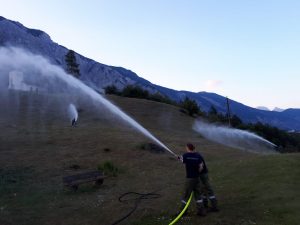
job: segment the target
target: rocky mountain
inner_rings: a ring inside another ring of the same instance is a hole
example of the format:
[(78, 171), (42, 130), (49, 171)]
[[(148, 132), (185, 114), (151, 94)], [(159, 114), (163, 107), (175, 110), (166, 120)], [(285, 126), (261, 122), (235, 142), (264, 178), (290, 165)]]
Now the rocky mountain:
[[(202, 110), (208, 111), (212, 104), (218, 111), (226, 113), (226, 98), (215, 93), (201, 92), (196, 93), (187, 91), (179, 91), (153, 84), (139, 76), (135, 73), (125, 68), (105, 65), (76, 53), (76, 59), (80, 66), (81, 75), (80, 79), (85, 83), (101, 93), (104, 87), (111, 85), (115, 85), (119, 90), (128, 85), (138, 85), (152, 93), (159, 92), (174, 100), (179, 101), (186, 97), (196, 100)], [(0, 16), (0, 46), (11, 46), (20, 47), (28, 50), (35, 54), (39, 54), (49, 59), (49, 61), (64, 68), (66, 67), (65, 60), (65, 56), (68, 51), (66, 47), (60, 45), (52, 41), (49, 35), (40, 30), (27, 28), (18, 22), (12, 21)], [(259, 121), (263, 123), (268, 123), (283, 129), (292, 130), (300, 130), (300, 109), (290, 109), (282, 112), (268, 111), (252, 108), (235, 101), (231, 100), (230, 105), (231, 113), (239, 116), (244, 122), (255, 122)]]
[(285, 109), (280, 108), (276, 107), (271, 111), (281, 112), (285, 110)]
[[(8, 20), (0, 16), (0, 45), (5, 46), (12, 46), (21, 47), (25, 49), (29, 50), (33, 53), (41, 55), (49, 59), (49, 61), (62, 67), (65, 68), (65, 56), (68, 51), (68, 49), (52, 41), (49, 35), (42, 31), (34, 29), (27, 28), (18, 22)], [(77, 61), (80, 65), (80, 69), (82, 74), (81, 79), (86, 83), (91, 86), (96, 90), (101, 91), (103, 87), (114, 84), (119, 88), (121, 88), (129, 84), (133, 84), (136, 82), (121, 74), (116, 70), (111, 67), (97, 62), (93, 60), (87, 58), (79, 54), (76, 54)]]
[(257, 106), (259, 107), (255, 107), (260, 110), (270, 111), (270, 109), (264, 106)]

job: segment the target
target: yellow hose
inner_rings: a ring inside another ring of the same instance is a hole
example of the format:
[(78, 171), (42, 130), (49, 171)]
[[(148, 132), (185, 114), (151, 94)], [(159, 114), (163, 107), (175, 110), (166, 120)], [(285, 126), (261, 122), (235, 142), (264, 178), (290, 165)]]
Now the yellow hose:
[(169, 225), (173, 225), (174, 224), (180, 219), (187, 209), (190, 203), (193, 196), (193, 192), (192, 192), (189, 198), (187, 203), (181, 212)]

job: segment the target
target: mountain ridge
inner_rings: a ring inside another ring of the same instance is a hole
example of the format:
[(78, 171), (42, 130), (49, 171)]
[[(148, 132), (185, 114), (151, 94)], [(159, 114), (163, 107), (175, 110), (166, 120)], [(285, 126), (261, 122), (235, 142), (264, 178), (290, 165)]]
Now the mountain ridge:
[[(180, 101), (186, 97), (193, 99), (198, 103), (202, 110), (208, 111), (212, 105), (221, 113), (226, 113), (226, 98), (215, 93), (203, 92), (178, 91), (173, 89), (154, 84), (138, 75), (132, 71), (123, 67), (111, 66), (100, 63), (75, 52), (77, 61), (79, 63), (82, 76), (80, 78), (83, 82), (90, 86), (99, 92), (103, 92), (104, 87), (111, 85), (115, 85), (118, 89), (122, 89), (128, 85), (137, 85), (147, 90), (151, 93), (158, 92), (176, 101)], [(41, 30), (28, 28), (18, 22), (9, 20), (0, 16), (0, 46), (11, 46), (20, 47), (45, 57), (51, 62), (63, 68), (66, 68), (64, 57), (69, 49), (54, 42), (48, 34)], [(253, 108), (233, 100), (230, 100), (230, 107), (231, 113), (238, 116), (245, 122), (259, 122), (266, 123), (287, 130), (300, 130), (300, 109), (289, 111), (285, 110), (282, 112), (270, 111), (266, 111)]]

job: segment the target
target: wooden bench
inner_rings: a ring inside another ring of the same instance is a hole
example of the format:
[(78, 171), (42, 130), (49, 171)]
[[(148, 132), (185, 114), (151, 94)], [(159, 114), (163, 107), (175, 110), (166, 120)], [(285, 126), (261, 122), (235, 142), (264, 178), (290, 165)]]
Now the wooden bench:
[(105, 177), (102, 172), (98, 171), (90, 171), (92, 172), (87, 172), (79, 174), (68, 176), (63, 177), (63, 182), (64, 186), (72, 189), (75, 191), (77, 190), (79, 185), (84, 183), (91, 182), (95, 181), (95, 185), (99, 186), (102, 184)]

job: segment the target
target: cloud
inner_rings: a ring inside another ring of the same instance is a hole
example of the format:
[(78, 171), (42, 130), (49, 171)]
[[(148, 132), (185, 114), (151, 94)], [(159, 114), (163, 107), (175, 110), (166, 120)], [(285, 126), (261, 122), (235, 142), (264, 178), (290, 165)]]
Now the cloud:
[(205, 82), (205, 89), (209, 91), (213, 91), (219, 88), (223, 83), (223, 81), (219, 80), (208, 80), (206, 81)]

